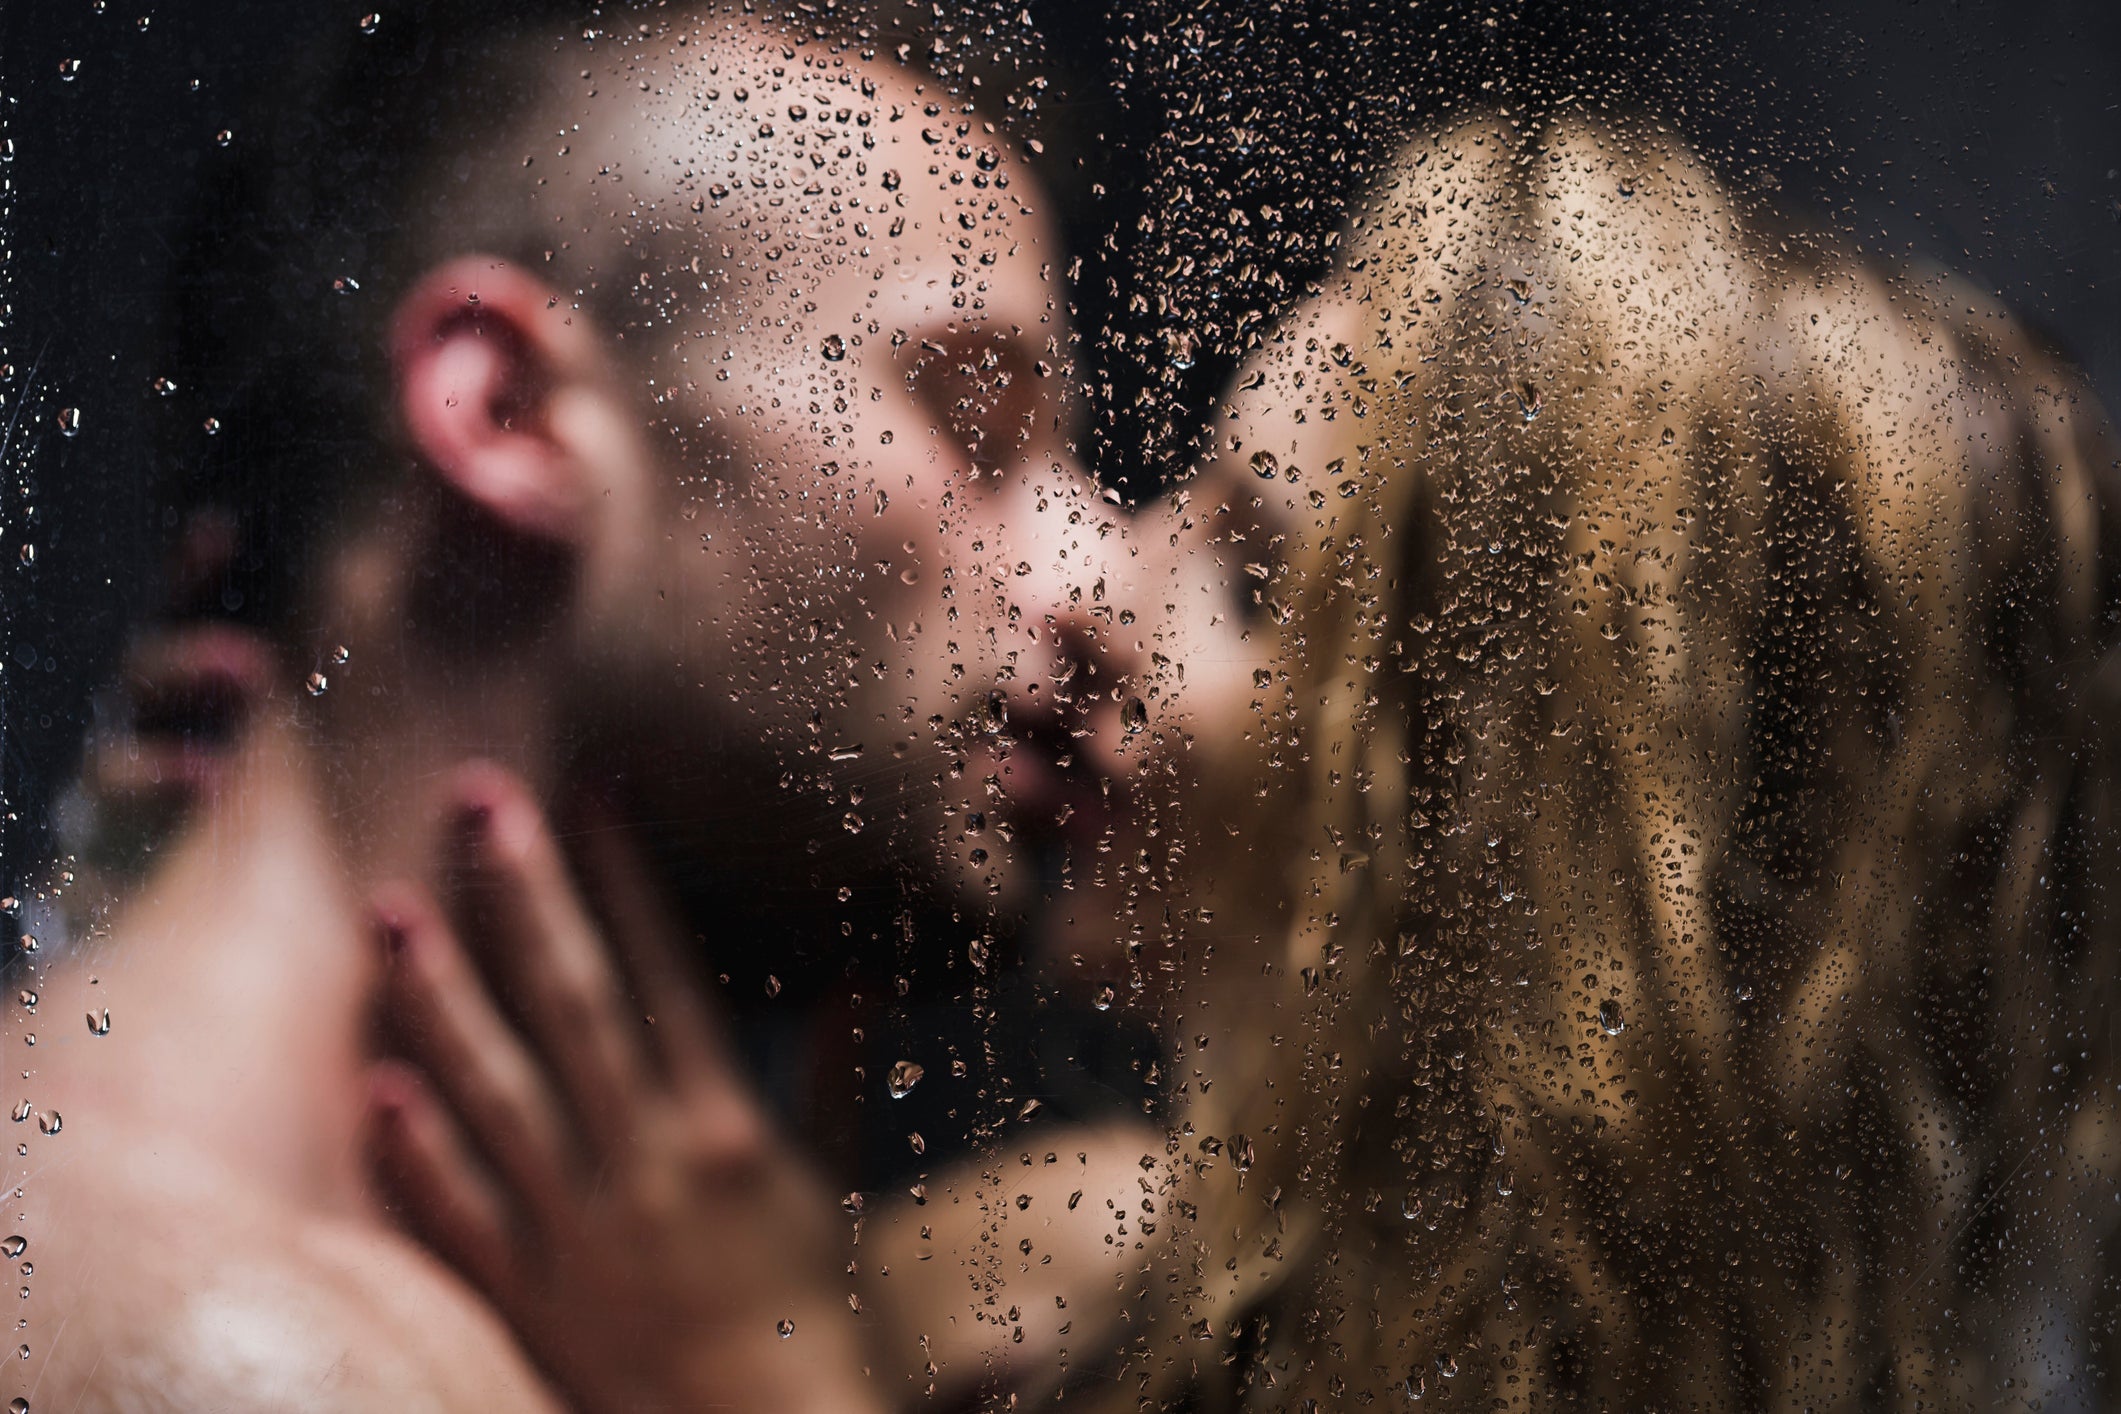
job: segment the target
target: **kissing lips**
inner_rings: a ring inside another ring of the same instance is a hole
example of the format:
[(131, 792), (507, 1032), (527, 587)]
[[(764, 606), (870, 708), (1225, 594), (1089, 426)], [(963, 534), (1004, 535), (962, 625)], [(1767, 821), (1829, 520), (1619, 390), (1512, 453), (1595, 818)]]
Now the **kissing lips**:
[(1074, 713), (1064, 717), (1044, 709), (1012, 707), (1008, 733), (994, 743), (995, 776), (1012, 806), (1015, 826), (1026, 833), (1061, 838), (1072, 844), (1090, 845), (1107, 838), (1130, 808), (1137, 762), (1130, 756), (1112, 755), (1108, 770), (1098, 771), (1089, 760), (1094, 754), (1102, 762), (1107, 753), (1098, 749), (1108, 737)]

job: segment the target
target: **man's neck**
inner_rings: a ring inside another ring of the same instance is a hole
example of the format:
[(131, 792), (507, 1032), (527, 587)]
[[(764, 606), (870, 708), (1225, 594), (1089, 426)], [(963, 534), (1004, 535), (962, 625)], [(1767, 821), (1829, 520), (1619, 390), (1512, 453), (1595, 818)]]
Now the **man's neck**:
[[(91, 932), (49, 963), (40, 1001), (38, 1064), (24, 1083), (39, 1106), (66, 1107), (68, 1132), (124, 1161), (162, 1162), (182, 1150), (301, 1203), (349, 1213), (363, 1207), (361, 1127), (379, 959), (366, 904), (372, 889), (385, 878), (432, 880), (435, 794), (445, 770), (473, 755), (500, 755), (538, 784), (551, 775), (523, 747), (548, 741), (541, 696), (522, 684), (490, 685), (454, 700), (397, 690), (373, 693), (357, 672), (330, 683), (320, 724), (268, 700), (160, 862), (115, 909), (109, 930)], [(111, 1027), (99, 1036), (78, 1019), (107, 1009)]]
[[(65, 1106), (68, 1133), (100, 1160), (165, 1167), (189, 1159), (248, 1175), (260, 1186), (326, 1207), (349, 1209), (358, 1203), (359, 1073), (375, 964), (315, 783), (314, 762), (299, 730), (268, 708), (188, 823), (131, 897), (118, 902), (110, 929), (87, 932), (48, 965), (39, 1006), (37, 1064), (21, 1083), (39, 1105)], [(81, 1023), (83, 1012), (99, 1018), (107, 1007), (111, 1023), (105, 1035)]]

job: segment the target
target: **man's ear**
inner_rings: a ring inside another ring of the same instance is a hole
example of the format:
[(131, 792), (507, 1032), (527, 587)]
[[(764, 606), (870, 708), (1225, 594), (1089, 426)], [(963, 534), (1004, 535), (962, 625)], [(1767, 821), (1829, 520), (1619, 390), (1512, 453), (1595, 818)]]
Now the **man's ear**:
[(569, 321), (566, 306), (545, 283), (499, 258), (475, 255), (456, 258), (432, 270), (403, 297), (394, 316), (392, 335), (395, 392), (400, 416), (416, 457), (440, 486), (513, 534), (564, 551), (581, 549), (593, 493), (587, 483), (588, 469), (557, 432), (550, 415), (556, 397), (593, 376), (597, 360), (593, 340)]

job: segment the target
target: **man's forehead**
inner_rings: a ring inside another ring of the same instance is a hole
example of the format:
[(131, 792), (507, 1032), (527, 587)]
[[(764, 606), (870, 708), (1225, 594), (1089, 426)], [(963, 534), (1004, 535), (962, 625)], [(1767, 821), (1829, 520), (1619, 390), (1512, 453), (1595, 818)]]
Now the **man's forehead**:
[[(540, 107), (523, 165), (563, 172), (613, 215), (651, 215), (679, 226), (828, 227), (875, 247), (899, 239), (917, 222), (955, 223), (968, 236), (1001, 222), (1021, 228), (1036, 206), (1009, 158), (1007, 136), (942, 84), (857, 48), (814, 39), (800, 45), (767, 27), (715, 18), (638, 37), (630, 42), (590, 47), (579, 59), (563, 49), (554, 59), (553, 97)], [(821, 220), (850, 214), (882, 218), (848, 223)]]

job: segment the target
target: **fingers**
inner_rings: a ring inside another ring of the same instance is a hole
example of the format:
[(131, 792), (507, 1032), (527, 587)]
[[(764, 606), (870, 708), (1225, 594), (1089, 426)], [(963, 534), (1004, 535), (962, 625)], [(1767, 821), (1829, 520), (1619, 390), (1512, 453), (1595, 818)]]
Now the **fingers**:
[(453, 790), (467, 828), (467, 859), (459, 880), (468, 941), (504, 999), (518, 1010), (527, 1039), (546, 1075), (568, 1102), (592, 1151), (601, 1159), (620, 1152), (634, 1130), (633, 1115), (648, 1075), (637, 1026), (626, 1017), (621, 983), (599, 931), (585, 911), (543, 815), (523, 787), (501, 769), (483, 763), (461, 769)]
[(630, 984), (634, 1008), (652, 1030), (652, 1047), (666, 1074), (675, 1084), (695, 1081), (728, 1065), (715, 1041), (721, 1029), (699, 993), (697, 983), (683, 958), (688, 934), (661, 903), (662, 889), (651, 877), (616, 815), (607, 808), (592, 803), (582, 808), (578, 851), (593, 898), (608, 924), (607, 934)]
[(498, 1305), (517, 1287), (505, 1205), (481, 1173), (457, 1126), (409, 1068), (384, 1061), (370, 1074), (371, 1138), (376, 1171), (387, 1196), (413, 1233)]
[(570, 1149), (556, 1100), (529, 1051), (497, 1007), (446, 922), (423, 894), (409, 887), (395, 887), (379, 896), (378, 911), (389, 962), (384, 979), (384, 1015), (398, 1049), (424, 1072), (469, 1139), (539, 1222), (564, 1221), (565, 1204), (578, 1163)]

